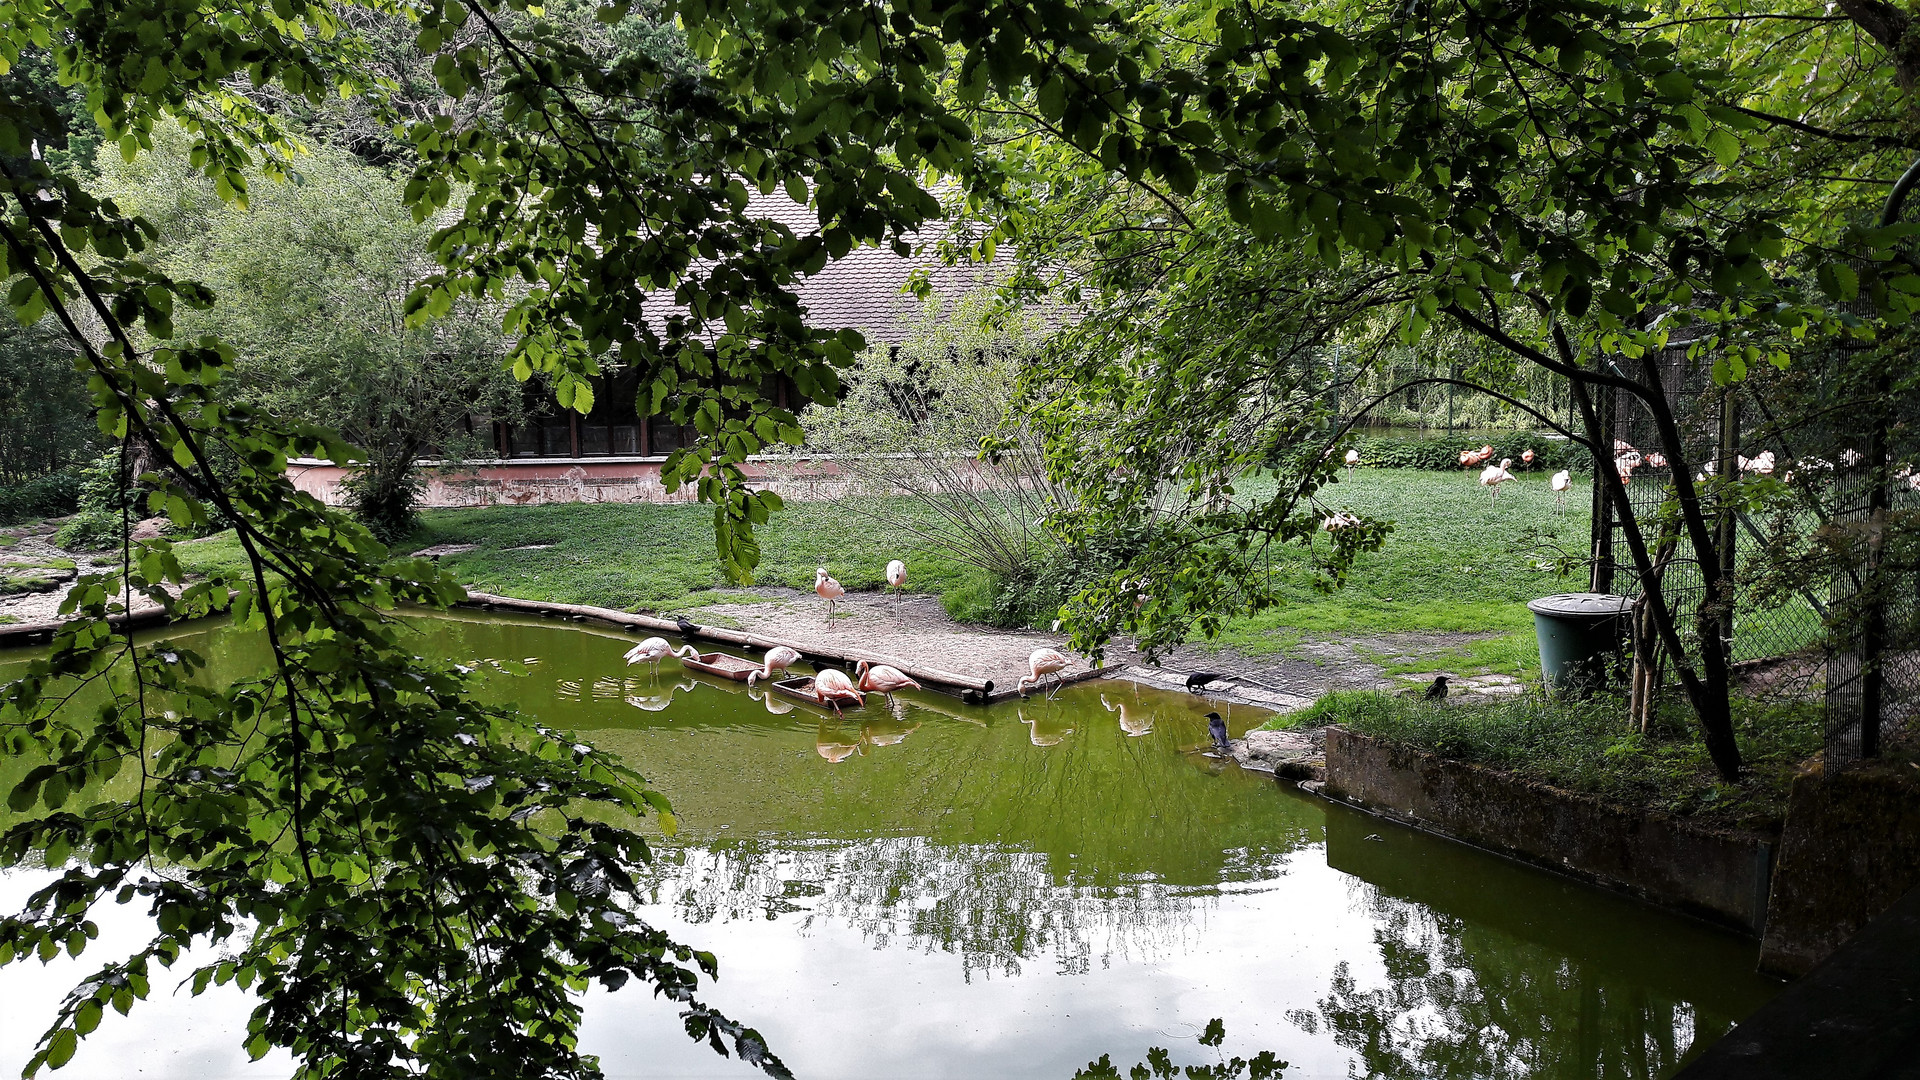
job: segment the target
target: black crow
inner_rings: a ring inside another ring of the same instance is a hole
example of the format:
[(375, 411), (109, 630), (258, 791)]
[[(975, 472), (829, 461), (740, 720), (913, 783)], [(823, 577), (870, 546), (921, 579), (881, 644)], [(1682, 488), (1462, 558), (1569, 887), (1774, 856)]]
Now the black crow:
[(1190, 693), (1198, 693), (1208, 684), (1216, 680), (1227, 677), (1226, 673), (1196, 672), (1188, 676), (1186, 680), (1186, 687)]
[(1432, 702), (1444, 701), (1448, 694), (1448, 675), (1438, 675), (1425, 693), (1425, 700)]
[(1217, 712), (1206, 713), (1209, 723), (1209, 732), (1218, 751), (1224, 755), (1231, 755), (1227, 725)]
[(680, 632), (683, 637), (693, 635), (700, 628), (684, 616), (681, 616), (676, 616), (676, 624)]

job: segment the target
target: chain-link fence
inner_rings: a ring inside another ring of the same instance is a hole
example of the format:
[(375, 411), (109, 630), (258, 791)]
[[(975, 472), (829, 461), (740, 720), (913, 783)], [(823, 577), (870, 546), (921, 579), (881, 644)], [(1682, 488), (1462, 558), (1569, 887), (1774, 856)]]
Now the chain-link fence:
[[(1920, 578), (1901, 530), (1920, 514), (1920, 474), (1908, 468), (1916, 459), (1915, 426), (1891, 394), (1830, 377), (1850, 360), (1842, 351), (1796, 357), (1794, 375), (1716, 385), (1704, 360), (1689, 357), (1682, 341), (1659, 357), (1658, 366), (1686, 460), (1706, 498), (1713, 498), (1713, 473), (1769, 473), (1789, 483), (1795, 501), (1761, 518), (1745, 505), (1708, 505), (1715, 554), (1724, 578), (1740, 584), (1721, 649), (1734, 665), (1802, 655), (1807, 672), (1825, 674), (1830, 754), (1841, 758), (1875, 753), (1878, 732), (1902, 727), (1920, 708)], [(1696, 551), (1681, 528), (1666, 445), (1647, 410), (1623, 390), (1599, 398), (1602, 424), (1610, 424), (1617, 470), (1627, 477), (1629, 502), (1677, 625), (1691, 629), (1705, 593)], [(1646, 591), (1611, 507), (1596, 502), (1594, 518), (1595, 589), (1640, 597)], [(1785, 588), (1776, 584), (1759, 604), (1748, 587), (1769, 565), (1775, 547), (1818, 534), (1832, 565)], [(1654, 657), (1656, 686), (1669, 674), (1643, 639), (1640, 654)], [(1778, 410), (1773, 395), (1792, 396), (1794, 409)], [(1635, 633), (1649, 639), (1652, 621), (1643, 617)]]

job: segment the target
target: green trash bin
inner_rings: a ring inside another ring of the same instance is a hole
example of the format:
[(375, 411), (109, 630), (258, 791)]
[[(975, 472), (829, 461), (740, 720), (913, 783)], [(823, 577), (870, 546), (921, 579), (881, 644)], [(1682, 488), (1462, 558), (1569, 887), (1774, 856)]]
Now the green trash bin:
[(1622, 667), (1621, 645), (1628, 632), (1627, 618), (1634, 602), (1631, 597), (1594, 593), (1569, 593), (1540, 598), (1527, 603), (1534, 616), (1544, 684), (1556, 695), (1585, 696), (1605, 686)]

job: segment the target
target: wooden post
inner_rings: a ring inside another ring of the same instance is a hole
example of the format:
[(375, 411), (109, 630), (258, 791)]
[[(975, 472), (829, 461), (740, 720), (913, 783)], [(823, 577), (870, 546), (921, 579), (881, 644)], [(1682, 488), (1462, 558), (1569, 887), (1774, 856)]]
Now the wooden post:
[[(1730, 385), (1722, 394), (1719, 435), (1720, 449), (1718, 466), (1723, 484), (1716, 522), (1716, 545), (1722, 580), (1731, 583), (1734, 579), (1734, 560), (1736, 539), (1737, 509), (1725, 486), (1739, 479), (1739, 446), (1738, 442), (1739, 404), (1735, 389)], [(1733, 621), (1731, 588), (1726, 596), (1729, 607), (1721, 621), (1721, 646), (1729, 664), (1733, 661)]]
[(1592, 487), (1590, 592), (1611, 594), (1614, 588), (1615, 564), (1613, 549), (1613, 505), (1607, 494), (1601, 470), (1614, 468), (1613, 450), (1618, 394), (1612, 387), (1601, 387), (1598, 414), (1598, 439), (1592, 455), (1595, 472)]

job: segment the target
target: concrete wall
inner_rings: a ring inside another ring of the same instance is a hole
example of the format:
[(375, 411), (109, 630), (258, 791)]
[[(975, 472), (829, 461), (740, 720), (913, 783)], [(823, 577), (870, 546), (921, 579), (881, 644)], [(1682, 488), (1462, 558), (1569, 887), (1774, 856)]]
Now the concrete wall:
[(1898, 761), (1863, 763), (1832, 774), (1816, 768), (1795, 778), (1770, 901), (1770, 917), (1763, 943), (1761, 969), (1792, 977), (1808, 972), (1860, 929), (1911, 890), (1920, 887), (1920, 769)]
[[(589, 460), (557, 458), (508, 459), (457, 471), (427, 471), (427, 488), (420, 505), (429, 508), (472, 507), (561, 503), (678, 503), (695, 501), (695, 490), (690, 484), (670, 493), (659, 479), (665, 457), (653, 458), (610, 458)], [(748, 462), (742, 468), (757, 486), (773, 490), (787, 500), (833, 499), (860, 492), (862, 481), (839, 470), (831, 460)], [(341, 485), (351, 471), (330, 464), (294, 463), (289, 467), (295, 486), (333, 506), (344, 502)]]
[(1701, 917), (1757, 937), (1765, 927), (1772, 845), (1766, 836), (1708, 831), (1663, 813), (1628, 810), (1479, 766), (1453, 761), (1334, 728), (1328, 731), (1326, 793), (1488, 849)]

